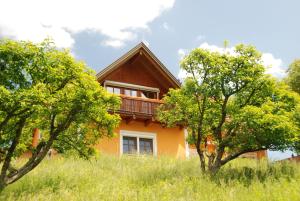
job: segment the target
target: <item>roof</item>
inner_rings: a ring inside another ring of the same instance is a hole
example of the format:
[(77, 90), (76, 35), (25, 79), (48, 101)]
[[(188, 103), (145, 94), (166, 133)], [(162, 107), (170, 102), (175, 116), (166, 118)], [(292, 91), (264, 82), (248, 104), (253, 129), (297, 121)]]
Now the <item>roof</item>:
[(97, 79), (98, 80), (104, 77), (110, 73), (115, 70), (135, 55), (140, 52), (141, 49), (145, 51), (155, 62), (160, 68), (162, 71), (169, 79), (173, 84), (174, 86), (179, 87), (180, 87), (181, 84), (180, 83), (176, 78), (164, 65), (151, 51), (143, 42), (141, 42), (118, 59), (108, 66), (101, 71), (96, 75)]

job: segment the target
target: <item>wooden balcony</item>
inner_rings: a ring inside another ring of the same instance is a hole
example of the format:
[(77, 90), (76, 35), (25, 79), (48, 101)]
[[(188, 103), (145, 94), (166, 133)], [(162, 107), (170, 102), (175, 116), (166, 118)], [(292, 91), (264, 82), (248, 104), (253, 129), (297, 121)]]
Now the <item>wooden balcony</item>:
[(148, 99), (137, 97), (135, 97), (120, 95), (122, 99), (122, 103), (119, 111), (118, 111), (123, 119), (125, 119), (129, 121), (133, 119), (137, 119), (148, 120), (154, 121), (154, 119), (157, 107), (161, 104), (162, 104), (162, 101), (154, 99)]

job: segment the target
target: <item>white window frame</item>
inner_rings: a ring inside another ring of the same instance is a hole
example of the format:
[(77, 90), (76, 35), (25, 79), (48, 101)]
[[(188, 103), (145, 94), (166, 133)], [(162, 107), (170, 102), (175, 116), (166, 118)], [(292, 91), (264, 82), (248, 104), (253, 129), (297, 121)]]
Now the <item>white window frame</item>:
[(153, 139), (153, 156), (157, 156), (157, 146), (156, 133), (146, 132), (133, 131), (125, 130), (120, 130), (120, 155), (123, 155), (123, 137), (136, 137), (137, 139), (137, 155), (140, 155), (139, 144), (139, 138)]

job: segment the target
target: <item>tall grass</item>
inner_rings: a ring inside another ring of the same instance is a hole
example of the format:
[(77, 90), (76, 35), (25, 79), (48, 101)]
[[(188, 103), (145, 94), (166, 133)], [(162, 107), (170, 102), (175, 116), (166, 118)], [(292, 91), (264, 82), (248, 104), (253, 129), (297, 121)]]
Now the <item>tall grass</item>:
[(102, 156), (96, 160), (88, 161), (75, 158), (67, 158), (59, 157), (52, 159), (47, 159), (38, 167), (19, 181), (11, 185), (1, 193), (0, 199), (9, 201), (22, 200), (26, 201), (39, 200), (45, 201), (52, 200), (65, 200), (69, 201), (76, 200), (126, 200), (130, 201), (139, 200), (178, 200), (187, 201), (191, 200), (212, 201), (250, 201), (263, 200), (270, 201), (277, 200), (300, 201), (300, 166), (296, 164), (279, 163), (275, 164), (269, 164), (265, 161), (259, 162), (247, 159), (238, 159), (225, 166), (216, 176), (212, 177), (200, 174), (199, 163), (197, 159), (185, 160), (177, 160), (169, 158), (129, 157), (118, 158), (109, 156)]

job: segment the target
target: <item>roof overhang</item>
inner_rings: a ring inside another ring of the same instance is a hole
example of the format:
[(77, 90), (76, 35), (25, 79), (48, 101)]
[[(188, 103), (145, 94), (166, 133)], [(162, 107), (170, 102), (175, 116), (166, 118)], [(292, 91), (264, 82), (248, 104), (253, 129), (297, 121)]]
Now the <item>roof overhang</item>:
[(158, 92), (159, 94), (160, 90), (157, 88), (150, 87), (138, 85), (125, 83), (113, 81), (107, 80), (104, 81), (104, 86), (108, 86), (106, 85), (113, 86), (127, 88), (139, 90), (143, 90), (153, 92)]

